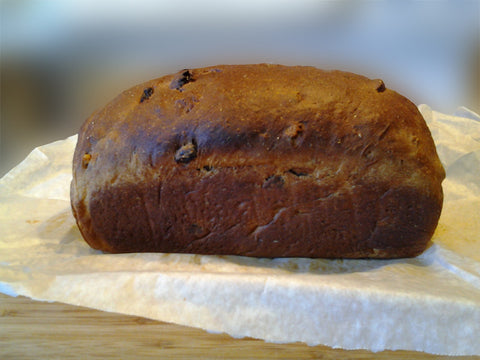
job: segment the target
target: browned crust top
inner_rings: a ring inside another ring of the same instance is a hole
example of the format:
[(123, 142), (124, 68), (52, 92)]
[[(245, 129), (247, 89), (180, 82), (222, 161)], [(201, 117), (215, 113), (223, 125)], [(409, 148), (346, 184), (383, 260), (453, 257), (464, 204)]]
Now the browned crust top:
[[(122, 162), (121, 154), (106, 149), (121, 145), (124, 154), (135, 154), (141, 163), (148, 163), (153, 167), (172, 160), (184, 163), (208, 158), (212, 162), (211, 166), (224, 162), (226, 166), (267, 163), (286, 156), (308, 159), (326, 155), (358, 156), (367, 162), (375, 156), (369, 150), (374, 150), (394, 159), (409, 157), (415, 158), (415, 162), (439, 178), (444, 177), (428, 128), (414, 104), (394, 91), (387, 89), (381, 80), (371, 80), (358, 75), (337, 71), (324, 71), (310, 67), (292, 67), (262, 64), (255, 65), (219, 66), (201, 69), (187, 70), (144, 83), (124, 92), (85, 122), (80, 132), (79, 144), (75, 157), (75, 163), (81, 163), (80, 158), (92, 155), (91, 161), (103, 162), (101, 167)], [(124, 161), (131, 161), (130, 156), (124, 155)], [(241, 150), (246, 156), (237, 156)]]

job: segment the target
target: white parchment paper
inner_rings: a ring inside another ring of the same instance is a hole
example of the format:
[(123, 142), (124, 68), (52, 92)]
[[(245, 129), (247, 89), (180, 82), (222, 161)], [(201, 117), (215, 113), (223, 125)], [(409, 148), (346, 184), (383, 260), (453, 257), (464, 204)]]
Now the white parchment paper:
[(366, 349), (374, 351), (403, 349), (450, 355), (480, 355), (480, 116), (462, 107), (455, 115), (441, 114), (422, 104), (420, 108), (431, 130), (447, 174), (444, 184), (445, 200), (443, 212), (431, 248), (415, 259), (390, 260), (257, 259), (231, 256), (210, 256), (167, 254), (106, 254), (90, 249), (82, 239), (70, 210), (69, 193), (72, 154), (76, 143), (76, 136), (37, 148), (21, 163), (0, 179), (0, 291), (13, 296), (22, 295), (38, 300), (57, 301), (109, 311), (140, 316), (205, 329), (212, 332), (224, 332), (236, 337), (250, 336), (272, 342), (304, 342), (311, 345), (321, 344), (343, 349)]

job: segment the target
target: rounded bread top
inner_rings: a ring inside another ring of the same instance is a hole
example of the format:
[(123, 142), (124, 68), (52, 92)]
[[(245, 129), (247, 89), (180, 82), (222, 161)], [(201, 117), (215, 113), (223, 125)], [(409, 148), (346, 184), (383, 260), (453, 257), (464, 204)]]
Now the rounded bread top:
[(416, 106), (405, 97), (387, 88), (382, 80), (373, 80), (351, 73), (339, 71), (324, 71), (313, 67), (258, 64), (254, 65), (222, 65), (197, 69), (188, 69), (135, 86), (121, 94), (85, 121), (79, 133), (79, 139), (74, 157), (74, 174), (90, 170), (91, 176), (111, 182), (113, 177), (134, 177), (140, 173), (154, 173), (166, 166), (226, 167), (268, 165), (292, 167), (292, 163), (312, 167), (348, 160), (362, 171), (362, 177), (382, 177), (401, 182), (417, 181), (423, 177), (435, 178), (440, 183), (445, 175), (428, 128)]

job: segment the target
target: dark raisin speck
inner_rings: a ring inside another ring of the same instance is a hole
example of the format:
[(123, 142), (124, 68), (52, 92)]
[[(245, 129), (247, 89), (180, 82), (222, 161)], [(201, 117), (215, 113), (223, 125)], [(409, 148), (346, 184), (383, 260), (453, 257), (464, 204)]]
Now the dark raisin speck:
[(188, 163), (197, 157), (197, 148), (195, 144), (196, 143), (191, 142), (184, 145), (179, 148), (176, 152), (174, 156), (174, 158), (177, 163)]
[(289, 168), (288, 172), (298, 177), (307, 176), (308, 176), (308, 173), (298, 169), (292, 169), (294, 168), (290, 169)]
[(383, 81), (381, 80), (376, 80), (377, 82), (376, 91), (380, 93), (385, 91), (386, 89), (386, 87)]
[(142, 103), (146, 100), (147, 100), (153, 95), (154, 91), (155, 90), (151, 87), (147, 87), (149, 88), (144, 89), (143, 93), (140, 99), (140, 103)]
[(182, 91), (181, 88), (186, 84), (195, 81), (192, 74), (189, 70), (185, 70), (175, 77), (170, 84), (170, 89), (175, 89), (181, 91)]

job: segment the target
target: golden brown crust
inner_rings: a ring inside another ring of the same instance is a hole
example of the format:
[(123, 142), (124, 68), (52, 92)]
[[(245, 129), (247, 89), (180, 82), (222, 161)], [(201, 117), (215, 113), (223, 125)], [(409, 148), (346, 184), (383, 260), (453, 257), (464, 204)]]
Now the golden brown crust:
[(260, 64), (254, 65), (220, 66), (184, 71), (147, 82), (126, 91), (88, 119), (81, 128), (73, 162), (72, 207), (80, 229), (85, 239), (92, 247), (111, 252), (182, 252), (273, 257), (288, 256), (331, 257), (394, 257), (415, 256), (425, 249), (437, 224), (443, 201), (441, 183), (445, 175), (428, 128), (414, 104), (395, 92), (386, 88), (382, 81), (338, 71), (325, 72), (315, 68)]

